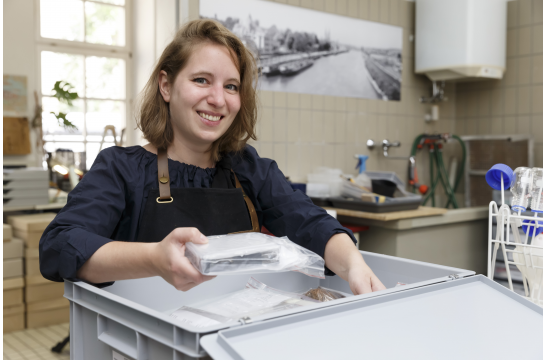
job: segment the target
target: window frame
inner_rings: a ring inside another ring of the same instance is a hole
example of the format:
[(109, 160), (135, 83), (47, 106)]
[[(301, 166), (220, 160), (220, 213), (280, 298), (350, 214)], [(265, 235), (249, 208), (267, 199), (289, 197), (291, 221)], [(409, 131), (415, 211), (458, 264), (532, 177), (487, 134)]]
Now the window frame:
[[(132, 72), (132, 38), (130, 30), (132, 27), (132, 0), (125, 0), (125, 5), (120, 7), (125, 7), (125, 46), (121, 47), (119, 46), (85, 43), (87, 42), (72, 41), (41, 37), (41, 33), (40, 0), (35, 0), (36, 36), (36, 56), (37, 90), (39, 101), (44, 97), (49, 97), (50, 95), (42, 93), (42, 60), (41, 55), (42, 51), (47, 51), (72, 54), (76, 55), (106, 57), (123, 59), (125, 62), (125, 100), (113, 99), (103, 99), (88, 97), (86, 96), (81, 98), (84, 104), (83, 112), (84, 118), (84, 129), (82, 130), (83, 140), (83, 146), (87, 153), (87, 143), (98, 143), (95, 141), (87, 141), (87, 121), (86, 117), (88, 100), (109, 101), (125, 101), (125, 129), (129, 126), (132, 115), (132, 79), (130, 75)], [(73, 143), (73, 140), (54, 140), (55, 143)], [(82, 0), (85, 1), (109, 5), (118, 6), (91, 0)], [(127, 130), (125, 130), (125, 138), (129, 140)], [(115, 134), (120, 137), (122, 134)]]

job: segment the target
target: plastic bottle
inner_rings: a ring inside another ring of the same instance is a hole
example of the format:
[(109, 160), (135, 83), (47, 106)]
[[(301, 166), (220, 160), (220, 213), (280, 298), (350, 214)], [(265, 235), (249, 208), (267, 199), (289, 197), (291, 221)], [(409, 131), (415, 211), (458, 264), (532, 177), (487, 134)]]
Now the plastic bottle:
[(511, 210), (519, 212), (526, 211), (528, 204), (528, 200), (531, 195), (530, 191), (532, 182), (532, 169), (525, 167), (517, 167), (514, 172), (513, 181), (511, 184), (511, 191), (513, 195), (511, 202)]
[(531, 195), (532, 197), (531, 208), (533, 212), (543, 212), (543, 168), (532, 168), (532, 178)]

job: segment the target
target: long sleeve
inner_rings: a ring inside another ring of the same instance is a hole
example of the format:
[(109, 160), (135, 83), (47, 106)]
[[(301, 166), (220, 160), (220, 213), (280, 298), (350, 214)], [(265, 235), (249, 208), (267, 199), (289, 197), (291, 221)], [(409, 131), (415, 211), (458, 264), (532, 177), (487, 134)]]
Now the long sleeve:
[(233, 155), (234, 163), (233, 169), (239, 178), (244, 189), (255, 205), (260, 223), (276, 236), (286, 236), (291, 240), (323, 257), (325, 252), (325, 247), (329, 239), (337, 233), (347, 233), (356, 244), (355, 239), (351, 231), (345, 228), (322, 208), (317, 206), (302, 192), (293, 190), (278, 167), (275, 161), (259, 157), (253, 147), (247, 146), (242, 155)]
[(43, 276), (51, 281), (61, 281), (65, 278), (75, 280), (77, 271), (100, 247), (111, 241), (112, 236), (126, 207), (125, 201), (126, 193), (124, 181), (120, 171), (131, 171), (125, 167), (123, 159), (117, 159), (116, 152), (112, 149), (105, 149), (98, 156), (91, 169), (69, 195), (67, 204), (46, 229), (40, 241), (39, 247), (40, 259), (40, 269)]

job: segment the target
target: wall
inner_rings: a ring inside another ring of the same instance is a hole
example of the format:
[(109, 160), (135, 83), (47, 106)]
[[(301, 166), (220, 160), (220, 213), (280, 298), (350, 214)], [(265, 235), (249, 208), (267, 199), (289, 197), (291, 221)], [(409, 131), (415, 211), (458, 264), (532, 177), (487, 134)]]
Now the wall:
[(543, 168), (543, 0), (517, 0), (508, 3), (507, 59), (505, 77), (500, 81), (489, 81), (458, 84), (456, 90), (456, 106), (457, 110), (456, 133), (463, 135), (488, 134), (531, 134), (534, 140), (534, 166)]
[[(409, 40), (414, 33), (414, 3), (403, 0), (317, 0), (292, 0), (279, 2), (355, 18), (379, 22), (403, 27), (403, 76), (400, 102), (288, 93), (260, 92), (261, 108), (258, 125), (258, 141), (253, 143), (262, 157), (268, 157), (276, 160), (281, 170), (294, 181), (306, 181), (306, 175), (318, 166), (339, 167), (346, 173), (356, 173), (354, 154), (370, 154), (367, 169), (396, 171), (406, 182), (407, 161), (385, 159), (379, 146), (370, 153), (365, 145), (368, 138), (380, 143), (384, 139), (401, 141), (401, 148), (392, 148), (390, 154), (394, 156), (409, 156), (411, 143), (417, 135), (427, 131), (453, 132), (455, 128), (455, 87), (449, 84), (446, 93), (450, 101), (441, 106), (441, 120), (431, 126), (425, 123), (424, 114), (429, 111), (428, 106), (419, 104), (419, 97), (431, 93), (431, 82), (422, 76), (414, 75), (414, 42)], [(418, 156), (419, 175), (424, 179), (428, 178), (427, 156)], [(189, 1), (189, 19), (198, 18), (198, 1)]]
[[(37, 88), (38, 81), (36, 73), (38, 60), (35, 43), (35, 23), (34, 19), (35, 9), (35, 1), (30, 1), (7, 0), (3, 2), (3, 29), (4, 33), (3, 42), (3, 73), (9, 75), (15, 75), (26, 76), (27, 80), (27, 112), (17, 116), (25, 116), (32, 120), (35, 102), (33, 93)], [(3, 161), (4, 165), (19, 165), (36, 166), (38, 162), (37, 156), (35, 150), (35, 134), (31, 130), (31, 147), (32, 153), (28, 155), (14, 156), (4, 156)]]

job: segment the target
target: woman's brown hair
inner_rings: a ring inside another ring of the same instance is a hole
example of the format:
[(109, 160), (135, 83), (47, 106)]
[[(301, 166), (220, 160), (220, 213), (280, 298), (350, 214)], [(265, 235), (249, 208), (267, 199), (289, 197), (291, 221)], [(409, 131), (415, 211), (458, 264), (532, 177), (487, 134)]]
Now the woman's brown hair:
[(229, 129), (217, 140), (213, 143), (210, 150), (214, 161), (218, 161), (224, 153), (239, 151), (243, 149), (249, 139), (256, 140), (255, 127), (257, 116), (257, 108), (256, 89), (258, 72), (255, 59), (251, 52), (245, 47), (241, 40), (220, 23), (214, 20), (201, 19), (192, 21), (186, 24), (177, 32), (173, 41), (166, 47), (161, 56), (140, 96), (139, 117), (137, 121), (138, 128), (143, 132), (144, 138), (157, 148), (167, 148), (173, 140), (174, 134), (169, 113), (169, 104), (165, 102), (160, 92), (158, 82), (160, 71), (166, 71), (169, 84), (174, 84), (176, 77), (186, 64), (194, 49), (203, 43), (210, 42), (224, 46), (228, 48), (239, 71), (241, 80), (239, 91), (241, 102), (241, 107)]

